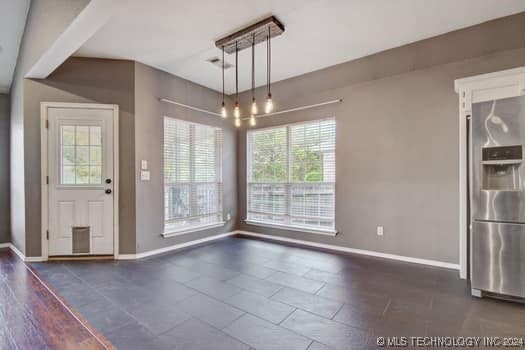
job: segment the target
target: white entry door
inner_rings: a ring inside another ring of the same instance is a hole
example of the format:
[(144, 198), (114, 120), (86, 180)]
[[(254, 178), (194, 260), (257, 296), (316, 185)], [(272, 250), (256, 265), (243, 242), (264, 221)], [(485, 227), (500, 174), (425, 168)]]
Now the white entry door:
[(114, 147), (113, 139), (114, 109), (66, 108), (55, 108), (49, 107), (47, 111), (48, 119), (48, 218), (49, 256), (78, 255), (112, 255), (114, 251)]

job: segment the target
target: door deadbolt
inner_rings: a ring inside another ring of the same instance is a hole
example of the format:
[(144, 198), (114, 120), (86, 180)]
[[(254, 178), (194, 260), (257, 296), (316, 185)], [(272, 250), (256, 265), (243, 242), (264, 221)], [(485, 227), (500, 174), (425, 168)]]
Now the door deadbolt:
[(109, 178), (108, 178), (105, 180), (106, 184), (111, 184), (112, 180)]

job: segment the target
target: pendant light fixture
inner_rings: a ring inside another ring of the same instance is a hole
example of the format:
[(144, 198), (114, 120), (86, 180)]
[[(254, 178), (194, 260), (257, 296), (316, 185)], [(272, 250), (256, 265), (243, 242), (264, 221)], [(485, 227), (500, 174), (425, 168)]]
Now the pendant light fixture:
[(234, 110), (234, 116), (236, 120), (235, 122), (236, 126), (240, 126), (240, 110), (239, 103), (238, 82), (238, 43), (236, 40), (235, 45), (235, 65), (236, 73), (235, 71), (236, 81), (236, 100)]
[(265, 113), (271, 113), (273, 110), (273, 104), (271, 90), (271, 35), (271, 28), (272, 27), (268, 26), (267, 47), (267, 90), (268, 92), (267, 99), (265, 107)]
[(224, 53), (224, 46), (222, 46), (222, 99), (221, 114), (222, 118), (227, 118), (227, 112), (225, 104), (225, 63), (224, 58), (225, 60)]
[[(252, 81), (251, 90), (252, 97), (251, 112), (252, 117), (258, 113), (258, 109), (255, 96), (255, 32), (252, 37), (252, 58), (251, 77)], [(254, 120), (255, 122), (255, 118), (253, 118)]]
[[(250, 126), (255, 126), (257, 117), (260, 112), (259, 107), (263, 108), (265, 113), (272, 113), (274, 108), (271, 91), (271, 39), (284, 33), (285, 29), (284, 25), (274, 16), (270, 16), (239, 30), (220, 39), (215, 42), (216, 47), (222, 51), (222, 100), (220, 116), (227, 118), (229, 113), (225, 105), (225, 69), (230, 68), (225, 65), (225, 53), (230, 54), (235, 54), (235, 100), (233, 112), (235, 126), (240, 127), (242, 123), (240, 106), (239, 95), (239, 51), (250, 48), (251, 45), (252, 52), (251, 79), (252, 79), (251, 92), (252, 99), (249, 106), (250, 117), (248, 118)], [(255, 45), (265, 42), (266, 40), (267, 48), (267, 98), (263, 106), (258, 106), (255, 95)], [(217, 62), (209, 60), (213, 63)]]

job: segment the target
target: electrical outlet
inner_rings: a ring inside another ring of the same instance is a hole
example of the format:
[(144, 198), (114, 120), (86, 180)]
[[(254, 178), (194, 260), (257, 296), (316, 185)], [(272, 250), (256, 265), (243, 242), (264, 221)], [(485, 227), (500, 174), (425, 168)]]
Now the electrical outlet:
[(231, 214), (229, 213), (227, 213), (226, 217), (228, 222), (229, 221), (231, 220)]
[(384, 230), (383, 226), (377, 226), (377, 235), (379, 236), (383, 236)]

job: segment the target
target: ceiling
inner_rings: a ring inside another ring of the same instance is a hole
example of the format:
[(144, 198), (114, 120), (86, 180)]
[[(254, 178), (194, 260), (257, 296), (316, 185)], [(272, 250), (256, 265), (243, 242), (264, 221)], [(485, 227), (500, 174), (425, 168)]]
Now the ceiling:
[[(272, 80), (277, 81), (292, 77), (385, 50), (514, 13), (525, 11), (525, 0), (515, 0), (328, 0), (201, 0), (197, 1), (151, 0), (128, 0), (126, 6), (119, 9), (110, 21), (106, 24), (77, 51), (76, 56), (129, 59), (138, 61), (219, 91), (221, 87), (220, 69), (205, 60), (221, 56), (221, 51), (214, 46), (215, 40), (271, 14), (275, 15), (286, 27), (285, 33), (272, 41)], [(249, 89), (251, 85), (250, 71), (251, 53), (249, 49), (239, 53), (240, 91)], [(265, 44), (256, 46), (256, 86), (265, 85)], [(228, 69), (226, 76), (227, 94), (234, 93), (234, 69)], [(234, 55), (227, 55), (226, 61), (234, 64)]]
[(7, 93), (9, 92), (18, 56), (19, 49), (25, 26), (30, 0), (2, 0), (0, 3), (0, 93)]

